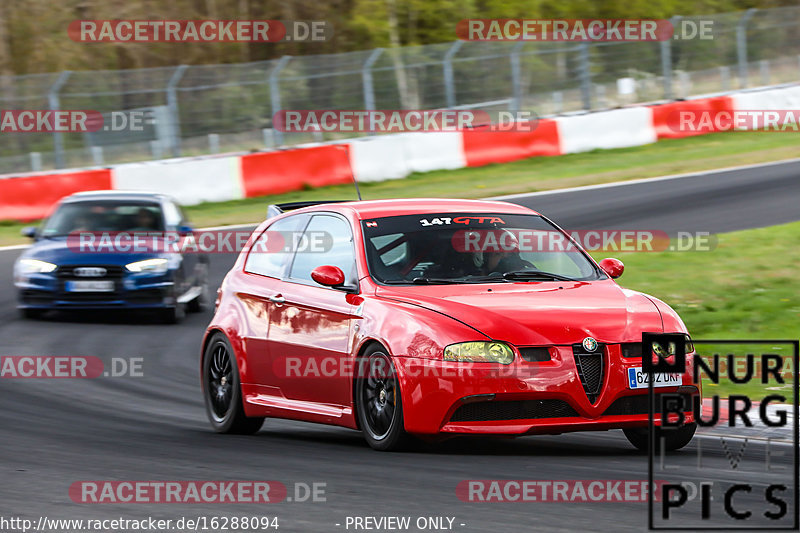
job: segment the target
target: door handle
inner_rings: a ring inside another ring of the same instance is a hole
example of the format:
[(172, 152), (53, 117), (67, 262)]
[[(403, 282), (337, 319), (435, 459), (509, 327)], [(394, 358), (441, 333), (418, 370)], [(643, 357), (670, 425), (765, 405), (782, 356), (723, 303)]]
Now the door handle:
[(285, 298), (280, 295), (276, 295), (268, 298), (269, 301), (279, 306), (285, 303)]

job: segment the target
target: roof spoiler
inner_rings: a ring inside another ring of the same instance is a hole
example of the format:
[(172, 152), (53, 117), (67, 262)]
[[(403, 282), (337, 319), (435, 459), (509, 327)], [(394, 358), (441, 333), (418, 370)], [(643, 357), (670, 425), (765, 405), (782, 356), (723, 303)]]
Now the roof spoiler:
[(271, 218), (286, 212), (312, 206), (333, 203), (337, 203), (351, 201), (349, 200), (322, 200), (318, 201), (308, 201), (292, 202), (277, 204), (270, 204), (267, 210), (267, 219)]

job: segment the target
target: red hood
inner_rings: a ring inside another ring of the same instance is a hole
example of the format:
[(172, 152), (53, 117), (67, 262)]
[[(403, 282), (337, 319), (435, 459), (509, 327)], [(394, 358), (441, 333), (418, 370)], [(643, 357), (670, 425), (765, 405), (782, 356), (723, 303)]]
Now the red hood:
[(588, 335), (603, 343), (640, 342), (642, 331), (663, 332), (661, 316), (655, 304), (641, 293), (623, 289), (611, 280), (589, 282), (498, 283), (474, 285), (448, 285), (397, 287), (379, 286), (375, 295), (421, 306), (446, 315), (465, 323), (495, 340), (503, 340), (520, 346), (577, 343)]

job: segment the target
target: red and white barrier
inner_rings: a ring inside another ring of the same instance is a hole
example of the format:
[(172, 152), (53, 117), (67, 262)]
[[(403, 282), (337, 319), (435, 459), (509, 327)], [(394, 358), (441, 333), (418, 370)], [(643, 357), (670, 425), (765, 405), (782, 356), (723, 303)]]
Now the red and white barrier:
[(405, 133), (397, 135), (399, 146), (403, 153), (410, 172), (428, 172), (436, 170), (448, 170), (466, 167), (466, 160), (464, 154), (462, 131), (452, 132), (421, 132)]
[(692, 131), (691, 128), (681, 129), (680, 112), (687, 112), (693, 114), (706, 112), (713, 113), (734, 110), (734, 101), (730, 96), (719, 97), (675, 102), (651, 107), (653, 125), (658, 139), (682, 138), (691, 136), (707, 134), (720, 129), (713, 125), (703, 131)]
[(656, 142), (657, 138), (653, 126), (651, 109), (647, 107), (633, 107), (588, 114), (556, 118), (563, 154), (590, 151), (596, 149), (605, 149), (622, 148), (647, 144)]
[(398, 149), (398, 143), (395, 135), (379, 135), (357, 139), (350, 143), (350, 163), (354, 177), (360, 182), (372, 182), (404, 178), (411, 174), (411, 171), (404, 153), (402, 149)]
[(556, 121), (546, 119), (540, 120), (533, 131), (489, 131), (485, 129), (468, 130), (462, 133), (464, 150), (467, 166), (472, 167), (481, 166), (493, 163), (509, 162), (536, 156), (550, 156), (563, 154), (561, 146), (560, 137)]
[(52, 205), (62, 197), (78, 191), (100, 189), (150, 190), (169, 194), (185, 205), (286, 193), (306, 188), (349, 183), (355, 178), (360, 182), (373, 182), (406, 177), (411, 173), (479, 166), (528, 158), (643, 145), (665, 139), (686, 137), (716, 131), (716, 126), (697, 131), (681, 128), (677, 118), (682, 111), (711, 112), (746, 110), (800, 110), (800, 87), (794, 86), (647, 106), (640, 106), (540, 120), (534, 131), (490, 131), (479, 129), (460, 132), (420, 132), (380, 135), (340, 142), (303, 146), (285, 150), (226, 156), (171, 160), (119, 165), (109, 169), (93, 169), (20, 176), (0, 176), (0, 219), (32, 219), (44, 217)]
[(11, 176), (0, 179), (0, 219), (32, 220), (45, 217), (56, 202), (66, 196), (83, 191), (102, 189), (108, 189), (112, 187), (110, 169), (97, 169), (95, 170), (81, 170), (35, 175)]
[(800, 87), (788, 87), (784, 88), (763, 91), (740, 93), (730, 97), (733, 103), (733, 108), (737, 110), (746, 111), (777, 111), (800, 110)]
[(286, 150), (249, 154), (240, 157), (244, 197), (254, 197), (300, 190), (307, 187), (319, 187), (347, 183), (351, 183), (353, 178), (349, 156), (349, 146), (345, 144), (329, 144)]
[(112, 188), (120, 190), (134, 190), (160, 192), (175, 196), (185, 205), (239, 199), (243, 197), (243, 186), (239, 157), (231, 157), (171, 160), (164, 161), (126, 164), (113, 167)]

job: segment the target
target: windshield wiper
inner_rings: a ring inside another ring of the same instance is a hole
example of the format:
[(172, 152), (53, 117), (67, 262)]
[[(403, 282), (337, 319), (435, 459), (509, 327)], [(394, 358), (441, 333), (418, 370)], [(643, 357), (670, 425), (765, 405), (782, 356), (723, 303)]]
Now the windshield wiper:
[(410, 281), (414, 284), (460, 284), (466, 282), (462, 279), (442, 278), (419, 277), (415, 277)]
[(384, 280), (381, 282), (385, 284), (396, 285), (425, 284), (453, 284), (462, 283), (462, 280), (439, 278), (416, 277), (411, 280), (401, 279)]
[(510, 280), (517, 280), (521, 281), (528, 280), (536, 280), (549, 279), (559, 281), (578, 281), (572, 278), (558, 274), (536, 270), (519, 270), (517, 271), (513, 271), (502, 274), (503, 279)]

